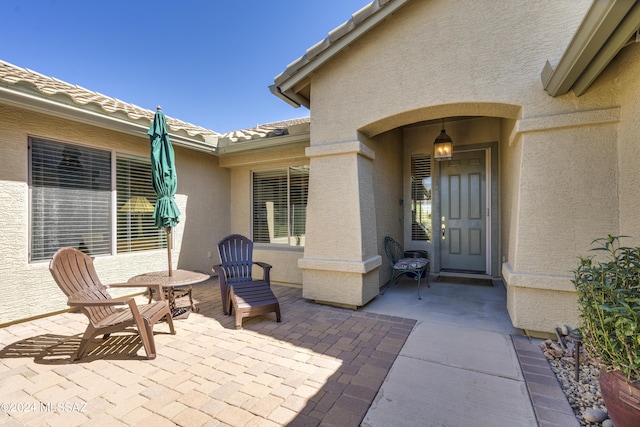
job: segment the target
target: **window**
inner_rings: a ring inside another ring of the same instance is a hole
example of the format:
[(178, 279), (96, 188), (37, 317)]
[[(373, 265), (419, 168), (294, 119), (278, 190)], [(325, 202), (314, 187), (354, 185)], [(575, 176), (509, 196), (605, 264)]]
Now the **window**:
[(116, 184), (117, 196), (117, 253), (163, 248), (166, 247), (166, 234), (156, 227), (153, 216), (154, 207), (157, 198), (151, 182), (151, 166), (149, 158), (118, 154), (116, 160), (117, 180)]
[(412, 218), (411, 239), (415, 241), (431, 241), (432, 209), (431, 163), (431, 155), (411, 155), (411, 212)]
[(306, 211), (308, 194), (309, 166), (290, 167), (292, 168), (253, 172), (253, 199), (252, 212), (253, 240), (257, 243), (267, 243), (284, 244), (292, 246), (304, 246), (306, 226)]
[(48, 260), (58, 248), (67, 246), (76, 247), (91, 255), (108, 254), (111, 250), (111, 152), (49, 141), (34, 139), (30, 141), (31, 171), (31, 227), (30, 260)]
[(30, 261), (49, 260), (54, 252), (61, 247), (75, 247), (92, 256), (112, 253), (113, 227), (116, 226), (117, 252), (128, 252), (166, 247), (165, 234), (155, 227), (152, 215), (156, 197), (151, 182), (151, 166), (148, 158), (116, 154), (116, 219), (113, 218), (112, 201), (112, 154), (108, 151), (33, 138), (30, 142), (31, 234), (30, 249)]

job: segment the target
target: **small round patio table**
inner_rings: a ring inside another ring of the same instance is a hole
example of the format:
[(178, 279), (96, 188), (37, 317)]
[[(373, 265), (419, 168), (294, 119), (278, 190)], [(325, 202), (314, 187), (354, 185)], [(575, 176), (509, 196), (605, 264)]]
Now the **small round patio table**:
[[(177, 317), (185, 313), (182, 307), (178, 307), (176, 301), (181, 298), (188, 297), (191, 310), (197, 313), (198, 309), (192, 297), (192, 285), (198, 283), (208, 280), (210, 275), (193, 271), (185, 270), (173, 270), (171, 277), (167, 271), (162, 271), (146, 273), (129, 278), (128, 282), (142, 285), (147, 284), (161, 284), (165, 293), (165, 297), (167, 298), (173, 317)], [(153, 297), (153, 293), (151, 289), (149, 291), (149, 302)]]

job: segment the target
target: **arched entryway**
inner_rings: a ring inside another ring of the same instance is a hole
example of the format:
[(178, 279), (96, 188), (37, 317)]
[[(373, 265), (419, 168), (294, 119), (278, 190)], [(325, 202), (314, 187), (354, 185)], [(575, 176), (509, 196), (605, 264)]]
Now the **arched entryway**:
[[(395, 163), (402, 164), (395, 172), (401, 176), (400, 215), (399, 226), (389, 219), (391, 210), (380, 205), (391, 205), (388, 195), (394, 190), (386, 188), (388, 177), (373, 177), (385, 189), (384, 194), (376, 194), (376, 205), (379, 241), (389, 234), (401, 240), (405, 250), (422, 250), (428, 252), (432, 263), (432, 273), (471, 274), (495, 277), (500, 277), (501, 250), (500, 243), (500, 194), (499, 155), (501, 144), (509, 139), (503, 129), (508, 129), (519, 109), (513, 105), (477, 104), (461, 104), (456, 107), (450, 105), (403, 113), (363, 127), (362, 132), (379, 131), (384, 127), (423, 115), (432, 114), (431, 118), (403, 124), (369, 138), (377, 142), (375, 162), (381, 164), (373, 170), (387, 176)], [(436, 161), (433, 157), (433, 142), (440, 132), (443, 118), (446, 131), (453, 141), (453, 156), (451, 160)], [(389, 145), (401, 153), (400, 160), (394, 160)], [(386, 283), (386, 273), (384, 265), (381, 271), (381, 283)], [(493, 115), (479, 115), (482, 106)], [(444, 111), (452, 115), (441, 116)]]

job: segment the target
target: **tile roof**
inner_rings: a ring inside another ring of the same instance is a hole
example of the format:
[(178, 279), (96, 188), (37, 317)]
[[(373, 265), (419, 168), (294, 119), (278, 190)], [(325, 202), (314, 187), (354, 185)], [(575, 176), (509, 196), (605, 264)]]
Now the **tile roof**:
[[(0, 85), (13, 88), (18, 91), (27, 92), (35, 91), (37, 95), (47, 98), (53, 98), (60, 103), (73, 104), (88, 108), (96, 105), (106, 116), (121, 117), (123, 113), (129, 121), (138, 122), (142, 121), (148, 125), (153, 119), (155, 112), (78, 86), (70, 84), (52, 77), (46, 76), (31, 70), (13, 65), (4, 61), (0, 60)], [(219, 136), (217, 132), (167, 116), (167, 121), (170, 131), (177, 132), (183, 132), (192, 137)]]
[(309, 117), (293, 119), (257, 125), (256, 127), (242, 130), (237, 130), (225, 133), (218, 137), (221, 144), (228, 143), (233, 143), (244, 142), (279, 136), (290, 135), (303, 132), (308, 132), (310, 121)]
[[(69, 83), (0, 60), (0, 85), (22, 94), (35, 95), (40, 98), (53, 100), (62, 105), (73, 105), (78, 106), (88, 111), (96, 111), (105, 116), (120, 120), (124, 117), (126, 121), (140, 125), (148, 126), (152, 122), (155, 112)], [(215, 145), (231, 145), (235, 143), (257, 141), (273, 137), (297, 134), (309, 131), (310, 117), (305, 117), (257, 125), (253, 128), (232, 131), (222, 134), (199, 126), (166, 116), (170, 132), (183, 134), (195, 138), (200, 138)]]

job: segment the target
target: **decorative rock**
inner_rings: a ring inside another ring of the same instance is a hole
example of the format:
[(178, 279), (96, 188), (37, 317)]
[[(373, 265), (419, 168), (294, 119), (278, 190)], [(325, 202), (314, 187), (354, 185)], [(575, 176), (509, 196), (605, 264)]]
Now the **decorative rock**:
[(599, 409), (588, 409), (583, 412), (583, 416), (586, 422), (587, 421), (593, 423), (601, 423), (608, 418), (608, 414), (604, 411)]
[[(586, 421), (585, 412), (597, 409), (605, 414), (603, 421), (607, 418), (605, 406), (601, 396), (598, 379), (600, 370), (596, 362), (586, 355), (583, 348), (580, 349), (580, 376), (579, 381), (574, 381), (575, 369), (574, 358), (572, 354), (574, 350), (568, 345), (563, 355), (559, 355), (551, 340), (545, 340), (540, 346), (548, 362), (576, 415), (577, 419), (582, 427), (591, 427), (600, 426), (600, 422)], [(612, 424), (603, 424), (603, 427), (613, 427)]]
[(558, 344), (554, 342), (551, 342), (551, 346), (550, 344), (551, 349), (561, 353), (561, 355), (564, 351), (562, 347)]
[(614, 427), (614, 426), (613, 422), (609, 419), (607, 419), (602, 422), (602, 427)]

